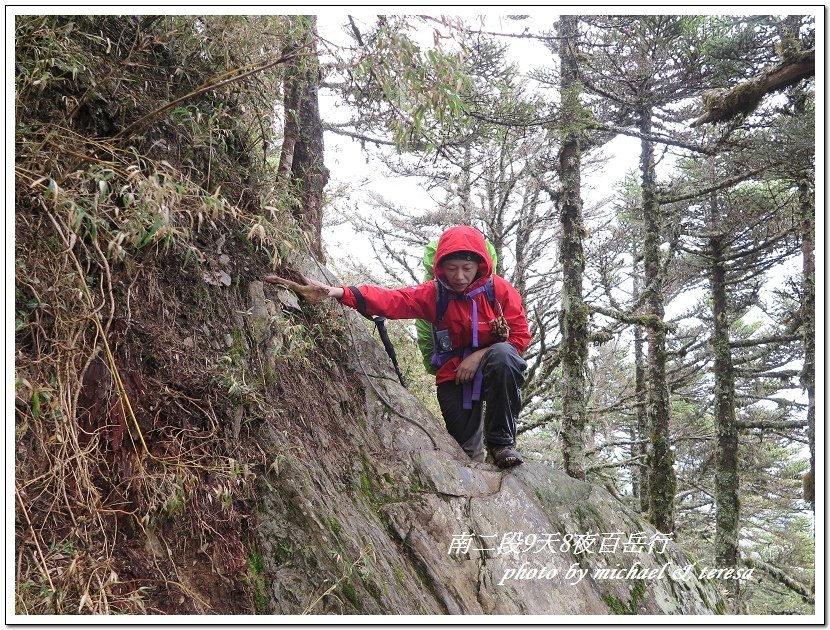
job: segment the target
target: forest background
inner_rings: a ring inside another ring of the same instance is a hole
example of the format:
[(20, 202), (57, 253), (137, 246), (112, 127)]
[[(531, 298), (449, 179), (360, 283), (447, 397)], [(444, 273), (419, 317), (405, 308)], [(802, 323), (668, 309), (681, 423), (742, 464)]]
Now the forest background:
[[(815, 100), (816, 52), (824, 38), (814, 12), (789, 10), (773, 15), (539, 15), (505, 17), (378, 15), (325, 17), (325, 30), (313, 15), (148, 19), (139, 25), (151, 35), (132, 46), (107, 38), (123, 25), (102, 22), (102, 35), (86, 35), (89, 45), (130, 50), (121, 67), (94, 74), (88, 59), (75, 56), (74, 25), (20, 21), (15, 79), (18, 115), (41, 116), (28, 100), (73, 86), (56, 116), (98, 138), (130, 141), (163, 112), (168, 129), (186, 129), (192, 143), (175, 147), (176, 163), (193, 172), (211, 200), (234, 192), (243, 206), (272, 184), (304, 233), (289, 245), (275, 219), (279, 209), (260, 196), (262, 215), (249, 225), (248, 239), (270, 249), (274, 265), (303, 244), (348, 282), (375, 282), (391, 286), (422, 281), (421, 248), (450, 224), (478, 226), (497, 248), (500, 272), (523, 293), (534, 336), (520, 425), (520, 446), (528, 458), (563, 469), (572, 476), (602, 485), (700, 557), (714, 557), (719, 567), (755, 566), (763, 581), (724, 584), (737, 611), (804, 615), (815, 609), (817, 531), (823, 531), (821, 427), (814, 420), (824, 406), (814, 345), (824, 337), (815, 320), (822, 285), (821, 208), (824, 193), (814, 174), (824, 166), (814, 124), (823, 117), (823, 102)], [(130, 56), (195, 43), (192, 64), (209, 75), (214, 56), (250, 73), (196, 82), (178, 99), (131, 120), (129, 106), (109, 107), (109, 96), (122, 88), (115, 72), (134, 68)], [(14, 121), (17, 193), (23, 184), (49, 198), (58, 190), (33, 165), (59, 159), (44, 150), (56, 137), (24, 118)], [(105, 250), (117, 258), (180, 235), (170, 216), (128, 217), (132, 222)], [(366, 183), (340, 180), (349, 169), (322, 148), (336, 136), (357, 144), (373, 170), (395, 190), (370, 191)], [(431, 380), (423, 371), (409, 324), (391, 326), (409, 388), (435, 410)], [(23, 290), (15, 299), (15, 341), (34, 344), (46, 304)], [(53, 389), (20, 382), (28, 364), (16, 363), (16, 418), (37, 420)], [(15, 285), (32, 288), (29, 275), (38, 262), (15, 256)], [(97, 240), (99, 224), (92, 213), (74, 213), (68, 218)], [(608, 167), (605, 153), (619, 143), (626, 168)], [(108, 173), (98, 172), (93, 182), (104, 198), (111, 193)], [(147, 152), (166, 149), (164, 135), (146, 134)], [(159, 195), (190, 196), (162, 179)], [(341, 255), (366, 245), (377, 254), (372, 258)], [(247, 155), (244, 183), (227, 175), (239, 173), (238, 155)], [(514, 42), (534, 43), (516, 65)], [(206, 164), (187, 147), (205, 149)], [(236, 89), (253, 76), (247, 92)]]
[[(571, 48), (563, 50), (566, 26), (553, 15), (400, 18), (392, 39), (426, 63), (419, 76), (393, 70), (377, 84), (383, 91), (411, 80), (408, 100), (350, 118), (347, 98), (325, 124), (333, 180), (357, 171), (355, 149), (341, 149), (344, 137), (358, 143), (366, 165), (363, 178), (344, 180), (324, 226), (331, 259), (346, 280), (399, 286), (423, 280), (422, 245), (456, 222), (476, 225), (496, 244), (501, 272), (524, 293), (536, 340), (520, 423), (520, 446), (532, 457), (609, 487), (684, 540), (692, 538), (732, 566), (749, 556), (771, 568), (800, 547), (808, 562), (794, 572), (808, 583), (814, 536), (811, 482), (815, 458), (815, 398), (810, 316), (815, 235), (815, 103), (810, 80), (797, 80), (749, 98), (721, 118), (710, 113), (729, 86), (756, 81), (788, 64), (781, 42), (797, 40), (800, 52), (816, 45), (811, 17), (788, 16), (582, 16), (574, 23)], [(437, 414), (431, 379), (422, 372), (412, 323), (395, 326), (407, 382)], [(382, 44), (384, 21), (325, 17), (322, 31)], [(440, 67), (461, 50), (466, 51), (464, 71), (442, 69), (466, 89), (463, 103), (440, 91)], [(766, 551), (778, 548), (782, 554), (767, 565)], [(772, 541), (777, 528), (790, 542)], [(751, 49), (760, 54), (751, 62), (743, 55)]]

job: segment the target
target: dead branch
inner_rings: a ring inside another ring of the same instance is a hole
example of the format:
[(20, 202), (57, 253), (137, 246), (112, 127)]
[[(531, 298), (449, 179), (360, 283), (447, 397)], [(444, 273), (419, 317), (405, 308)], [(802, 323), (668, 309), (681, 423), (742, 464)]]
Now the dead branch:
[(705, 111), (701, 117), (691, 123), (692, 128), (708, 123), (724, 122), (742, 115), (747, 115), (756, 109), (765, 95), (787, 88), (815, 74), (815, 49), (810, 49), (793, 55), (775, 65), (763, 70), (760, 74), (729, 89), (710, 90), (702, 95)]

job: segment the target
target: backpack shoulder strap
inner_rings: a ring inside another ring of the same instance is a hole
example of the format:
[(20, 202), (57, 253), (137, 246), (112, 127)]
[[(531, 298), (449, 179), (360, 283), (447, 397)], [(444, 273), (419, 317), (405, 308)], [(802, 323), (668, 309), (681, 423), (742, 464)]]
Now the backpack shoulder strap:
[(434, 280), (436, 291), (436, 313), (435, 324), (439, 323), (443, 318), (447, 309), (449, 298), (448, 292), (442, 283), (437, 279)]
[(497, 317), (503, 317), (503, 312), (502, 307), (495, 294), (495, 287), (494, 276), (491, 275), (485, 289), (487, 296), (492, 308), (493, 308)]
[(496, 301), (495, 292), (494, 279), (491, 274), (485, 286), (485, 292), (488, 299), (491, 305), (494, 305)]

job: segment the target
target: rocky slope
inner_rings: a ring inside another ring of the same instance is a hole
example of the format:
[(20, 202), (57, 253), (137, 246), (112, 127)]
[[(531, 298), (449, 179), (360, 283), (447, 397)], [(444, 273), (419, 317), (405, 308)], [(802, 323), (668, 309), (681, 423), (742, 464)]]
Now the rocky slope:
[[(519, 614), (523, 615), (664, 614), (713, 614), (723, 609), (713, 581), (698, 581), (690, 559), (604, 489), (572, 479), (544, 464), (529, 462), (511, 471), (471, 462), (419, 400), (400, 385), (385, 352), (363, 317), (337, 304), (309, 305), (284, 289), (260, 282), (265, 269), (240, 235), (216, 229), (199, 233), (203, 256), (200, 266), (183, 266), (174, 253), (111, 268), (112, 315), (100, 325), (110, 342), (82, 363), (72, 353), (44, 353), (50, 364), (24, 353), (71, 335), (97, 344), (101, 338), (84, 303), (49, 297), (63, 308), (60, 323), (25, 327), (18, 335), (16, 453), (18, 516), (18, 613), (311, 614)], [(31, 244), (27, 288), (48, 287), (48, 270), (61, 251), (40, 251), (40, 241), (21, 239), (17, 245)], [(278, 271), (322, 277), (323, 271), (310, 259), (296, 257)], [(41, 374), (66, 368), (47, 399)], [(69, 295), (78, 276), (64, 275), (67, 284), (45, 294)], [(57, 407), (74, 396), (75, 406)]]
[[(469, 461), (434, 417), (399, 383), (383, 350), (358, 314), (336, 305), (328, 316), (341, 319), (353, 344), (334, 371), (310, 396), (326, 405), (327, 416), (296, 432), (280, 433), (263, 426), (260, 444), (275, 462), (264, 483), (255, 534), (263, 561), (261, 610), (274, 614), (519, 614), (523, 615), (670, 614), (713, 614), (722, 608), (714, 584), (698, 581), (691, 559), (603, 489), (568, 477), (561, 472), (532, 462), (510, 471)], [(248, 329), (265, 331), (291, 307), (285, 292), (251, 282)], [(303, 408), (284, 411), (302, 423)], [(312, 265), (306, 265), (306, 274), (316, 273)]]

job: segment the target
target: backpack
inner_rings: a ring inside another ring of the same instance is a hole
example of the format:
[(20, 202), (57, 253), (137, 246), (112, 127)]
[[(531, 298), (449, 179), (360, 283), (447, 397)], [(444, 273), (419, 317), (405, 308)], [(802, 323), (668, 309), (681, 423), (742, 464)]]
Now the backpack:
[[(434, 375), (437, 371), (434, 361), (435, 357), (435, 332), (432, 322), (424, 320), (416, 320), (415, 325), (416, 329), (418, 346), (421, 353), (424, 367), (427, 372)], [(434, 239), (425, 246), (423, 258), (423, 263), (425, 271), (424, 282), (434, 278), (434, 260), (438, 244), (438, 239)], [(442, 283), (435, 280), (436, 290), (436, 322), (440, 322), (446, 311), (448, 301), (452, 298)], [(491, 305), (495, 305), (495, 295), (492, 275), (483, 288)], [(485, 238), (485, 243), (493, 264), (493, 274), (496, 270), (497, 255), (494, 247), (490, 241)]]
[[(407, 387), (405, 380), (398, 363), (395, 350), (385, 326), (386, 318), (379, 316), (371, 316), (367, 314), (365, 300), (357, 287), (349, 286), (358, 304), (357, 311), (375, 324), (384, 347), (391, 360), (396, 373), (402, 386)], [(437, 371), (437, 366), (433, 364), (435, 344), (435, 332), (431, 322), (424, 320), (416, 320), (417, 342), (421, 353), (424, 366), (427, 372), (434, 375)], [(439, 239), (434, 239), (425, 246), (423, 261), (425, 272), (424, 282), (433, 279), (433, 265)], [(436, 322), (440, 322), (446, 310), (450, 296), (443, 284), (435, 280), (436, 289), (437, 311)], [(492, 275), (481, 289), (486, 293), (491, 305), (496, 305), (495, 293)], [(495, 273), (497, 261), (497, 255), (493, 246), (486, 238), (485, 243), (493, 264), (493, 272)]]

